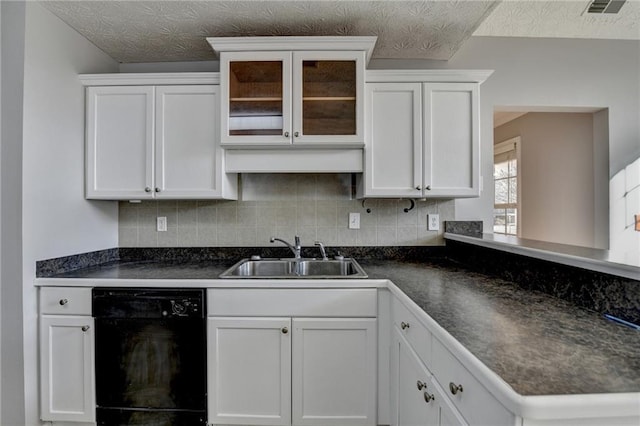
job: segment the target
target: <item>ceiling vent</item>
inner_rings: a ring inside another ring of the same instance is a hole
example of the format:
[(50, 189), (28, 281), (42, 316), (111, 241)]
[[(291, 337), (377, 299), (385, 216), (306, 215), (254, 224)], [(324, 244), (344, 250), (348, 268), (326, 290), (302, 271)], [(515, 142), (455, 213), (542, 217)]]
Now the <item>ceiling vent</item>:
[(622, 6), (626, 0), (593, 0), (590, 4), (587, 10), (587, 13), (592, 14), (614, 14), (619, 12)]

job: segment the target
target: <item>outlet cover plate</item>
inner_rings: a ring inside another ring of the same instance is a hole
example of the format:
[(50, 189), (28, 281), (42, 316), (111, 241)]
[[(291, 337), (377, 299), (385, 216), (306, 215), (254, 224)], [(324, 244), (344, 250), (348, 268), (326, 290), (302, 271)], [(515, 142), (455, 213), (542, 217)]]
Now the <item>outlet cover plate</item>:
[(160, 232), (166, 232), (167, 230), (167, 218), (165, 217), (157, 217), (157, 231)]
[(431, 231), (438, 231), (440, 228), (439, 214), (428, 214), (427, 217), (427, 229)]

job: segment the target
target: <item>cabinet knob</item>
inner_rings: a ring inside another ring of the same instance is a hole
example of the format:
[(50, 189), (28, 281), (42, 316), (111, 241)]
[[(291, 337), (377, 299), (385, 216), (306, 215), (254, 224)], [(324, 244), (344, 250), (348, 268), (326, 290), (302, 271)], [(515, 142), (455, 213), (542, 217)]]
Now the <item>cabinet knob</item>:
[(287, 130), (285, 133), (284, 131), (284, 136), (285, 138), (289, 138), (290, 134)]
[(457, 385), (452, 382), (450, 382), (449, 386), (450, 392), (454, 395), (455, 395), (459, 392), (463, 392), (463, 387), (461, 384)]
[(147, 192), (147, 193), (151, 192), (151, 188), (149, 187), (145, 187), (145, 192)]
[(161, 190), (158, 186), (157, 188), (156, 186), (155, 191), (157, 193), (161, 192)]
[(287, 334), (288, 333), (288, 329), (287, 327), (283, 327), (281, 330), (283, 334)]
[(435, 396), (432, 394), (427, 393), (429, 392), (424, 392), (424, 398), (426, 403), (430, 403), (431, 401), (435, 399)]
[(299, 137), (299, 132), (297, 131), (295, 132), (294, 133), (294, 137)]
[(421, 186), (416, 186), (415, 189), (417, 190), (421, 190), (422, 189)]
[(410, 324), (405, 322), (401, 322), (401, 326), (400, 324), (402, 330), (404, 330), (410, 328)]
[(68, 299), (61, 299), (59, 302), (60, 305), (63, 306), (67, 304), (68, 303)]
[(428, 184), (425, 188), (425, 190), (430, 191), (431, 190), (431, 186), (429, 185)]
[(83, 326), (81, 327), (83, 328), (81, 328), (83, 332), (84, 332), (88, 331), (90, 327), (87, 325)]
[(422, 382), (423, 381), (418, 380), (416, 384), (418, 390), (422, 390), (422, 389), (427, 387), (426, 383)]

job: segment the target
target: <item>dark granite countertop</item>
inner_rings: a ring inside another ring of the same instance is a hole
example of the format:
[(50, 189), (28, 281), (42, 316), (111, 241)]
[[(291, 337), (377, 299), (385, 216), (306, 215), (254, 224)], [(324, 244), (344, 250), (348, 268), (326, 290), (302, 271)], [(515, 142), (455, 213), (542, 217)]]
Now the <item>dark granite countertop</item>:
[[(622, 392), (640, 392), (640, 332), (606, 320), (597, 313), (591, 312), (544, 293), (524, 290), (511, 282), (469, 271), (449, 261), (443, 259), (428, 263), (370, 260), (358, 260), (371, 279), (389, 279), (475, 356), (498, 375), (521, 395), (584, 394)], [(114, 262), (47, 277), (47, 281), (51, 279), (214, 279), (236, 261), (227, 260), (200, 262)]]
[(586, 310), (544, 293), (522, 289), (511, 282), (468, 271), (453, 264), (446, 265), (399, 262), (360, 262), (370, 278), (386, 278), (390, 280), (473, 354), (521, 395), (586, 394), (599, 393), (640, 392), (640, 332), (607, 320), (597, 313)]
[(176, 280), (189, 280), (218, 279), (219, 275), (234, 264), (235, 260), (224, 259), (226, 260), (211, 260), (195, 262), (171, 261), (116, 261), (53, 275), (46, 278), (63, 279), (99, 279), (144, 280), (142, 279), (155, 280), (171, 279)]

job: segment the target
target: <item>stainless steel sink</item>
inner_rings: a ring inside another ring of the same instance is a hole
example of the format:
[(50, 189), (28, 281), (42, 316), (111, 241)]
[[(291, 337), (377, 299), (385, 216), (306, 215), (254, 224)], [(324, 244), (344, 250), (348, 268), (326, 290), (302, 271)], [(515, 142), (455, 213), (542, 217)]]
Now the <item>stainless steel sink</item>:
[(346, 258), (338, 260), (324, 260), (303, 258), (298, 260), (294, 259), (262, 259), (258, 260), (244, 259), (234, 265), (219, 276), (221, 278), (245, 279), (252, 278), (275, 278), (300, 279), (353, 278), (367, 278), (367, 275), (357, 262), (351, 258)]

